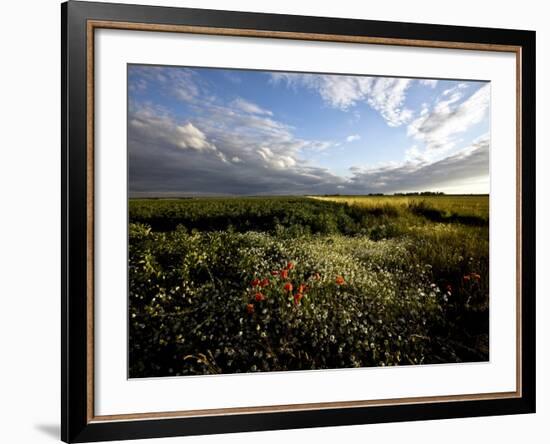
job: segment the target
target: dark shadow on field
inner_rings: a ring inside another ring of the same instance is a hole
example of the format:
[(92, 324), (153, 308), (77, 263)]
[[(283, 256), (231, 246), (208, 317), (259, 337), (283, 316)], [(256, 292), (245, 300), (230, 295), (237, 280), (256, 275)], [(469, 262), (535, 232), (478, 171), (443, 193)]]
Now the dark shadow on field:
[(461, 215), (454, 213), (449, 214), (446, 212), (432, 207), (421, 202), (421, 203), (409, 206), (413, 214), (422, 216), (431, 221), (445, 223), (458, 223), (471, 226), (487, 226), (489, 221), (485, 218), (473, 215)]

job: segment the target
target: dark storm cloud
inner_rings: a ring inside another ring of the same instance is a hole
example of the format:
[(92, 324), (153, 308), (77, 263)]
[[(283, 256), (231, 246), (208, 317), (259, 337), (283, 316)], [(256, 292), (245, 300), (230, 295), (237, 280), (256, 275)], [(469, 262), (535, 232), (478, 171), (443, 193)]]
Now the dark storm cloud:
[[(314, 192), (329, 192), (346, 181), (325, 169), (305, 164), (299, 157), (299, 152), (306, 149), (319, 150), (327, 146), (329, 142), (304, 140), (294, 137), (291, 128), (271, 118), (267, 112), (258, 108), (257, 112), (245, 112), (242, 103), (236, 102), (234, 107), (203, 103), (202, 110), (192, 121), (179, 121), (164, 110), (148, 105), (130, 106), (129, 126), (130, 191), (132, 195), (156, 195), (176, 193), (185, 194), (305, 194)], [(257, 111), (250, 103), (245, 107), (250, 111)]]
[(466, 183), (470, 180), (488, 177), (489, 153), (490, 144), (488, 138), (484, 137), (460, 152), (433, 163), (425, 162), (418, 163), (406, 162), (400, 165), (364, 170), (357, 168), (352, 169), (353, 176), (345, 189), (351, 193), (387, 192), (427, 190), (435, 190), (458, 183)]

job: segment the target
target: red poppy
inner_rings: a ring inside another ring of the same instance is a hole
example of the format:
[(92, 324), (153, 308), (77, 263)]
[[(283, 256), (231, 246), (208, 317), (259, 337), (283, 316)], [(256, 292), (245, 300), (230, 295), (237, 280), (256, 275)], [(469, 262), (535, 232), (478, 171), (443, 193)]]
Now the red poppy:
[(280, 274), (282, 279), (287, 279), (288, 277), (288, 270), (285, 269), (280, 272)]
[(258, 286), (260, 284), (260, 280), (257, 278), (256, 278), (251, 281), (251, 286), (254, 287)]
[(288, 270), (290, 270), (294, 268), (294, 264), (292, 262), (288, 262), (286, 268)]
[(252, 304), (247, 304), (246, 309), (248, 313), (249, 314), (255, 313), (254, 312), (254, 305)]
[(266, 299), (265, 294), (264, 296), (261, 292), (257, 292), (255, 295), (255, 300), (258, 302), (260, 302)]
[(465, 275), (463, 278), (464, 282), (467, 282), (471, 280), (469, 279), (471, 279), (469, 275)]
[(308, 288), (306, 284), (303, 283), (299, 285), (298, 290), (299, 293), (303, 293), (307, 292)]
[(340, 285), (344, 285), (345, 284), (345, 280), (342, 276), (338, 276), (337, 278), (336, 276), (336, 284)]
[(285, 283), (284, 288), (285, 291), (291, 292), (293, 288), (292, 284), (290, 282), (286, 282), (288, 283)]
[(270, 283), (269, 279), (265, 278), (260, 282), (259, 286), (263, 288), (264, 287), (268, 286)]
[(294, 296), (294, 301), (295, 305), (298, 305), (303, 297), (303, 294), (301, 293), (296, 293)]
[(271, 271), (271, 275), (274, 276), (275, 276), (279, 275), (279, 271), (278, 271), (274, 270), (276, 271)]

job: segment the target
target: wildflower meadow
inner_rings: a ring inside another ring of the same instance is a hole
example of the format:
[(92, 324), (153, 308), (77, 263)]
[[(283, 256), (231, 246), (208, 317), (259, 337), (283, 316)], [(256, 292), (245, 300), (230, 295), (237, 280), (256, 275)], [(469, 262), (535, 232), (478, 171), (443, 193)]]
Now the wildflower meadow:
[(131, 199), (129, 205), (129, 373), (132, 378), (193, 375), (470, 362), (489, 360), (489, 271), (488, 196), (375, 197), (304, 197), (155, 199)]

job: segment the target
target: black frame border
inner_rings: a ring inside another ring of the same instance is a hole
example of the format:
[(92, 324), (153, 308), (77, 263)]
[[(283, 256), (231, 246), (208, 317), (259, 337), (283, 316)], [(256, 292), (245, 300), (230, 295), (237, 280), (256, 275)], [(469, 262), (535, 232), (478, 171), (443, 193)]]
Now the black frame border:
[[(536, 406), (535, 380), (536, 376), (535, 271), (535, 42), (535, 31), (528, 31), (316, 17), (88, 2), (72, 1), (61, 4), (61, 136), (62, 144), (61, 167), (62, 210), (61, 337), (61, 439), (66, 442), (85, 442), (314, 427), (530, 413), (534, 413)], [(87, 415), (87, 183), (87, 20), (98, 20), (259, 30), (436, 41), (521, 46), (521, 111), (521, 275), (521, 326), (521, 397), (500, 399), (440, 402), (266, 413), (251, 413), (180, 418), (89, 422)]]

